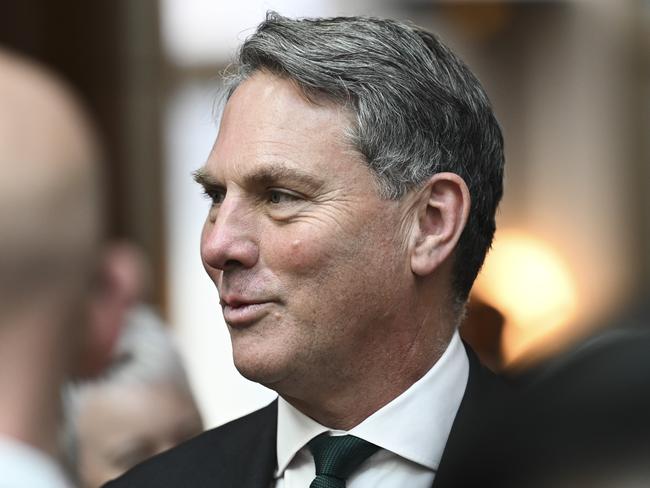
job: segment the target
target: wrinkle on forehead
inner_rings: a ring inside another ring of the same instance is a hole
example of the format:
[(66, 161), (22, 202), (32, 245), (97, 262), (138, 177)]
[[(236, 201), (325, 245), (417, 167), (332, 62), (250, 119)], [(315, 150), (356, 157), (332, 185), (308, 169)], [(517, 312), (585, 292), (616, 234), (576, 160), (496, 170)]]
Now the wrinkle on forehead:
[(283, 78), (264, 72), (258, 72), (237, 87), (225, 107), (216, 141), (202, 171), (224, 186), (231, 181), (245, 184), (247, 180), (265, 180), (291, 181), (290, 172), (310, 180), (309, 185), (298, 185), (319, 194), (323, 181), (333, 182), (332, 178), (323, 178), (325, 172), (345, 171), (338, 163), (343, 160), (357, 159), (360, 165), (366, 166), (362, 155), (352, 147), (346, 134), (350, 124), (350, 114), (346, 108), (332, 102), (316, 103), (309, 101), (295, 84)]
[[(263, 130), (269, 126), (299, 137), (304, 133), (305, 129), (313, 135), (325, 140), (333, 135), (343, 144), (348, 145), (347, 133), (353, 121), (353, 115), (345, 106), (325, 100), (315, 103), (306, 98), (302, 90), (291, 81), (260, 70), (236, 88), (225, 107), (217, 140), (230, 138), (229, 131), (250, 131), (251, 138), (259, 134), (260, 142), (263, 142)], [(300, 117), (304, 112), (309, 112), (310, 117)], [(260, 105), (265, 105), (268, 109), (259, 111)], [(349, 149), (354, 149), (350, 142)], [(327, 127), (331, 130), (322, 130)]]

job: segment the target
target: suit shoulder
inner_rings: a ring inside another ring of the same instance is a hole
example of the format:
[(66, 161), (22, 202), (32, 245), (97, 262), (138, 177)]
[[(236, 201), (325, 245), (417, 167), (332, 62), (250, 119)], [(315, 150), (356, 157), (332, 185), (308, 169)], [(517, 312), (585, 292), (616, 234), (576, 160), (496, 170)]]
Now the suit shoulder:
[(277, 418), (277, 400), (266, 407), (205, 432), (171, 449), (153, 457), (136, 466), (120, 477), (104, 485), (105, 488), (141, 487), (212, 486), (231, 486), (224, 481), (229, 479), (242, 463), (243, 453), (247, 454), (257, 449), (265, 449), (265, 457), (275, 457), (275, 442)]
[(502, 404), (511, 402), (515, 397), (516, 390), (507, 382), (505, 378), (496, 374), (482, 364), (476, 354), (469, 346), (465, 345), (466, 350), (470, 366), (470, 371), (467, 386), (461, 407), (467, 408), (470, 407), (482, 412), (493, 403)]
[(470, 347), (465, 345), (469, 363), (469, 374), (464, 396), (455, 418), (439, 465), (434, 484), (435, 488), (463, 486), (457, 483), (457, 473), (462, 471), (467, 449), (484, 430), (486, 421), (490, 420), (495, 413), (510, 405), (516, 397), (515, 392), (505, 380), (491, 371), (483, 365)]

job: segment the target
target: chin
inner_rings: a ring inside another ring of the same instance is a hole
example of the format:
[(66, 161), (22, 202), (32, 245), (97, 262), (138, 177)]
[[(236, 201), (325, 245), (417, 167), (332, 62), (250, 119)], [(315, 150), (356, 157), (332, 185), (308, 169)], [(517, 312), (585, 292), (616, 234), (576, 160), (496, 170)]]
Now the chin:
[(234, 364), (239, 373), (248, 380), (264, 385), (272, 389), (272, 385), (282, 380), (287, 374), (286, 368), (281, 363), (276, 355), (260, 351), (254, 352), (249, 350), (245, 353), (238, 351), (233, 351)]

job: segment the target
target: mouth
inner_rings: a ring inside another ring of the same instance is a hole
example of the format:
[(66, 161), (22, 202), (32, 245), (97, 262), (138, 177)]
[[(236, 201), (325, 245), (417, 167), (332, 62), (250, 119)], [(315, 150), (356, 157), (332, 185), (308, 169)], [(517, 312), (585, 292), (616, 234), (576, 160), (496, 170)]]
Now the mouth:
[(258, 321), (269, 312), (269, 308), (272, 306), (273, 302), (264, 300), (249, 300), (234, 298), (221, 299), (221, 305), (226, 323), (232, 327), (244, 327)]

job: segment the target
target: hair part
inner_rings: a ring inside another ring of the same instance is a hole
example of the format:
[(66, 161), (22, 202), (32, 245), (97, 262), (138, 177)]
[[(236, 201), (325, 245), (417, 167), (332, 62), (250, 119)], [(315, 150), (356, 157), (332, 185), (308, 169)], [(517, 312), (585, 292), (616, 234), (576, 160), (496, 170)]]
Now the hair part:
[(348, 135), (352, 145), (364, 156), (366, 162), (377, 178), (379, 194), (384, 198), (398, 199), (423, 184), (435, 173), (450, 172), (460, 175), (468, 186), (471, 198), (470, 216), (455, 251), (452, 284), (457, 304), (462, 309), (492, 241), (495, 230), (495, 213), (503, 191), (502, 186), (504, 159), (502, 134), (484, 90), (466, 65), (434, 35), (410, 23), (366, 17), (347, 17), (308, 19), (290, 19), (268, 11), (266, 19), (242, 46), (228, 84), (227, 98), (244, 81), (260, 70), (296, 82), (309, 100), (316, 102), (324, 98), (350, 109), (353, 122)]

